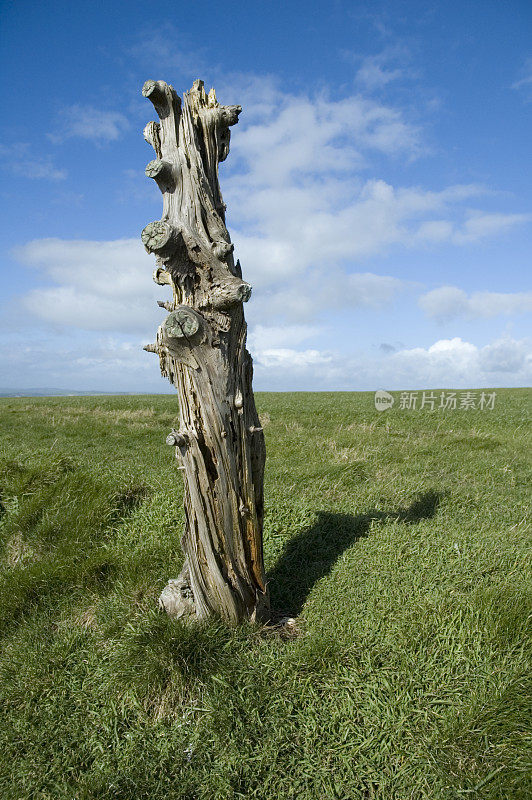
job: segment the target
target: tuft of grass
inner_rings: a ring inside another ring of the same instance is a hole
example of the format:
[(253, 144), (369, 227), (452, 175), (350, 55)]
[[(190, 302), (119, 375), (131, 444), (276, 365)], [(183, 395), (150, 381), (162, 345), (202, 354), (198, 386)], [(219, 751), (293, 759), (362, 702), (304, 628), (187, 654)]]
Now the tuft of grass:
[(168, 578), (178, 575), (182, 559), (179, 540), (183, 524), (181, 477), (163, 441), (177, 421), (177, 400), (172, 396), (0, 399), (0, 642), (0, 796), (9, 800), (121, 800), (273, 798), (359, 800), (524, 800), (531, 795), (530, 621), (532, 608), (530, 564), (529, 491), (530, 481), (529, 392), (499, 389), (494, 411), (374, 411), (371, 393), (259, 394), (256, 399), (268, 446), (264, 543), (269, 586), (275, 611), (296, 617), (297, 636), (289, 637), (248, 625), (230, 629), (216, 619), (198, 627), (175, 623), (156, 611), (157, 596)]

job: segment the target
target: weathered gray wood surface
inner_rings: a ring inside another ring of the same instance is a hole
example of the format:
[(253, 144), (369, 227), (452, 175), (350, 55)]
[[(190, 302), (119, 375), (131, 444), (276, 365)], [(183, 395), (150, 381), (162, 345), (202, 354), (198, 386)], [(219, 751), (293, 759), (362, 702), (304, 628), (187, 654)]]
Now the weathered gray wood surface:
[(246, 326), (242, 304), (250, 298), (251, 286), (242, 280), (239, 261), (234, 262), (232, 245), (225, 224), (225, 208), (218, 181), (218, 163), (229, 155), (230, 127), (238, 122), (241, 106), (220, 106), (212, 88), (207, 96), (200, 80), (180, 99), (173, 88), (162, 81), (146, 81), (141, 92), (156, 108), (160, 123), (149, 122), (143, 133), (157, 157), (146, 166), (146, 175), (156, 181), (163, 195), (162, 219), (148, 224), (141, 233), (145, 248), (156, 256), (155, 282), (172, 287), (172, 301), (158, 302), (169, 313), (157, 333), (156, 342), (144, 348), (159, 355), (161, 372), (177, 388), (180, 410), (180, 430), (171, 432), (166, 442), (175, 446), (185, 485), (185, 529), (181, 542), (186, 559), (179, 578), (170, 581), (161, 594), (160, 604), (172, 617), (195, 616), (198, 620), (216, 614), (233, 623), (246, 618), (264, 620), (269, 612), (262, 553), (264, 438), (256, 411), (252, 389), (252, 360), (246, 348)]

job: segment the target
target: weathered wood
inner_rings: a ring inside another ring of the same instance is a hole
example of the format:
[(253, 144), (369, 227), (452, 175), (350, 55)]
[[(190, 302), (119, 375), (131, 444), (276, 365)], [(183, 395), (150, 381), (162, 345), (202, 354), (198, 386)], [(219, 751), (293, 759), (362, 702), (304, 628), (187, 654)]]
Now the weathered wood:
[(262, 552), (264, 441), (252, 393), (252, 360), (246, 348), (246, 325), (242, 307), (251, 294), (251, 286), (242, 279), (240, 264), (233, 259), (233, 248), (225, 223), (225, 207), (219, 185), (217, 164), (229, 155), (230, 127), (238, 122), (241, 106), (220, 106), (213, 89), (206, 95), (202, 81), (196, 81), (181, 100), (171, 86), (162, 81), (146, 81), (141, 93), (152, 102), (161, 122), (149, 122), (143, 136), (154, 147), (156, 158), (146, 166), (146, 175), (155, 180), (164, 197), (162, 219), (148, 224), (140, 235), (146, 250), (156, 255), (155, 283), (172, 286), (172, 302), (158, 301), (169, 314), (157, 332), (156, 342), (143, 349), (159, 354), (161, 373), (177, 388), (180, 411), (179, 430), (170, 432), (166, 443), (175, 447), (185, 486), (185, 529), (181, 542), (186, 561), (178, 578), (170, 581), (161, 594), (160, 604), (171, 616), (202, 619), (215, 614), (231, 622), (268, 617), (268, 596), (265, 582)]

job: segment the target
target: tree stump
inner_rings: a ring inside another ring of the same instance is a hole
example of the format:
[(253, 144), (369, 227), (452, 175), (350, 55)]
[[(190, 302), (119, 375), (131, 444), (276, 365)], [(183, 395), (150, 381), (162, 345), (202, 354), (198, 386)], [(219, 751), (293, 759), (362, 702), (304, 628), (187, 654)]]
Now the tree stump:
[(219, 186), (218, 165), (229, 153), (230, 127), (238, 122), (241, 106), (220, 106), (213, 89), (206, 95), (203, 82), (198, 79), (181, 100), (172, 87), (162, 81), (148, 80), (141, 93), (152, 102), (161, 122), (149, 122), (144, 131), (145, 139), (154, 147), (156, 158), (146, 166), (146, 175), (156, 181), (163, 195), (163, 218), (147, 225), (140, 236), (147, 251), (156, 255), (155, 283), (172, 287), (172, 302), (158, 302), (169, 313), (157, 333), (156, 342), (144, 348), (159, 355), (161, 372), (177, 388), (180, 412), (179, 430), (170, 432), (166, 442), (175, 447), (184, 480), (185, 531), (180, 542), (186, 558), (179, 578), (170, 580), (160, 596), (160, 605), (170, 616), (203, 619), (215, 615), (235, 624), (243, 619), (264, 620), (268, 615), (268, 598), (263, 565), (262, 541), (265, 446), (252, 392), (252, 360), (246, 348), (246, 326), (242, 304), (250, 298), (251, 286), (242, 279), (240, 263), (233, 260), (233, 245), (225, 225), (225, 207)]

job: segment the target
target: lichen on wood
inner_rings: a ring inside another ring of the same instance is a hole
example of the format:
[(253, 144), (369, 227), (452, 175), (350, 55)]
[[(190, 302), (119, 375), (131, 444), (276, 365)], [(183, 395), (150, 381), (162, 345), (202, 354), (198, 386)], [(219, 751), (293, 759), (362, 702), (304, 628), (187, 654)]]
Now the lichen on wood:
[(229, 153), (230, 127), (238, 122), (241, 106), (220, 106), (213, 88), (207, 96), (202, 81), (197, 81), (180, 99), (173, 87), (162, 81), (146, 81), (141, 93), (153, 103), (160, 122), (149, 122), (143, 133), (157, 155), (146, 167), (146, 175), (156, 182), (163, 196), (162, 219), (148, 223), (140, 235), (146, 250), (156, 256), (155, 282), (172, 288), (172, 301), (159, 301), (159, 306), (170, 313), (157, 331), (156, 342), (143, 348), (159, 355), (161, 372), (177, 389), (180, 412), (179, 431), (172, 431), (166, 442), (174, 445), (184, 481), (185, 529), (180, 543), (186, 557), (179, 577), (168, 582), (160, 597), (160, 606), (175, 618), (202, 619), (215, 615), (234, 623), (244, 619), (263, 620), (268, 617), (268, 596), (264, 575), (262, 541), (265, 446), (252, 392), (252, 360), (246, 348), (246, 325), (242, 306), (251, 295), (251, 286), (242, 279), (240, 263), (234, 261), (233, 248), (225, 223), (225, 207), (219, 185), (218, 165)]

